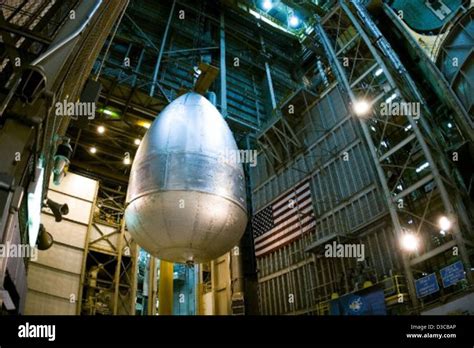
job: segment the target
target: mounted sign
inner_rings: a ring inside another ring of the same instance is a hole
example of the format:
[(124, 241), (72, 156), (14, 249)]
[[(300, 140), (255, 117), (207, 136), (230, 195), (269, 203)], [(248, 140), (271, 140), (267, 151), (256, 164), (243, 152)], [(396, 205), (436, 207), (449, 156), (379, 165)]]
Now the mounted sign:
[(455, 284), (459, 282), (460, 281), (465, 279), (465, 273), (463, 265), (461, 261), (458, 261), (448, 266), (441, 269), (440, 272), (443, 284), (443, 287), (446, 288)]
[(419, 298), (421, 298), (439, 291), (439, 287), (435, 273), (433, 273), (429, 275), (419, 279), (415, 280), (415, 284), (417, 296)]

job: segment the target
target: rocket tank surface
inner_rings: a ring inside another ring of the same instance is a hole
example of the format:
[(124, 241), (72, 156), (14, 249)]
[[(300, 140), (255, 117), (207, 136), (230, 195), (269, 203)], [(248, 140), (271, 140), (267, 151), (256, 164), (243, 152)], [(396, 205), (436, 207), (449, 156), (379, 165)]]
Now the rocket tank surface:
[(230, 130), (218, 110), (204, 97), (195, 93), (188, 93), (178, 98), (166, 107), (153, 123), (140, 145), (132, 166), (127, 194), (125, 217), (128, 230), (137, 243), (152, 255), (164, 260), (181, 263), (190, 262), (202, 263), (217, 258), (237, 245), (244, 232), (247, 222), (247, 215), (243, 167), (240, 163), (223, 160), (223, 154), (238, 150), (236, 143)]

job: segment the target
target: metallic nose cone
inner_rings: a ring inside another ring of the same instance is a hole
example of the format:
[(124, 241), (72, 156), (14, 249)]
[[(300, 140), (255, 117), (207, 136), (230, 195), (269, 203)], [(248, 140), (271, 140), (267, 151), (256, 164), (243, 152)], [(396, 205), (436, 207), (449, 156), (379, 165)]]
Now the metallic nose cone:
[(191, 262), (201, 263), (214, 259), (225, 253), (238, 243), (246, 227), (247, 217), (244, 176), (241, 163), (223, 160), (227, 154), (238, 151), (233, 135), (217, 109), (204, 97), (195, 93), (189, 93), (180, 97), (167, 106), (153, 123), (140, 145), (132, 166), (126, 202), (125, 220), (129, 231), (138, 244), (151, 254), (163, 260), (182, 263)]

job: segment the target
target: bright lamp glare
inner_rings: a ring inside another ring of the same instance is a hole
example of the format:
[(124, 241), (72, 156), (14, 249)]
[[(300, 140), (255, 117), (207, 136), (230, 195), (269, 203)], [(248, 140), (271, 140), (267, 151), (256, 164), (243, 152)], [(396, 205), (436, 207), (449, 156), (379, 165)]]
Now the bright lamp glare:
[(134, 144), (138, 146), (139, 144), (140, 146), (141, 140), (137, 138), (137, 139), (134, 140)]
[(414, 234), (410, 233), (407, 233), (402, 236), (401, 241), (401, 247), (407, 251), (415, 251), (418, 249), (419, 245), (419, 240)]
[(293, 14), (290, 18), (289, 22), (290, 26), (294, 27), (298, 26), (300, 22), (298, 17), (297, 17), (294, 15)]
[(272, 6), (272, 1), (270, 0), (265, 0), (263, 3), (263, 9), (268, 11), (269, 10), (271, 9), (273, 5)]
[(95, 147), (91, 147), (90, 150), (91, 153), (94, 154), (98, 151), (97, 150)]
[(383, 72), (383, 69), (382, 68), (378, 68), (380, 69), (376, 70), (375, 75), (376, 77), (380, 76)]
[(105, 131), (105, 127), (103, 126), (99, 126), (97, 129), (97, 130), (99, 134), (103, 134)]
[(452, 223), (449, 218), (445, 217), (447, 216), (443, 216), (439, 218), (438, 222), (439, 226), (443, 231), (447, 231), (448, 230), (452, 227)]
[(370, 109), (370, 105), (367, 101), (363, 100), (362, 100), (355, 102), (353, 107), (354, 111), (358, 116), (362, 116), (367, 114), (368, 113)]

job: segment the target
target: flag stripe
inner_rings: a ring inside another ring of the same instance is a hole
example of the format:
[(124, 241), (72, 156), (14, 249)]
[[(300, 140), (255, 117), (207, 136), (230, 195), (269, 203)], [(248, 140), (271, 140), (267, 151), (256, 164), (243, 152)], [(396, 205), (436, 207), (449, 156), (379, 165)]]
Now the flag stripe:
[(305, 233), (315, 227), (315, 222), (311, 190), (310, 183), (308, 179), (297, 184), (293, 189), (282, 194), (265, 207), (255, 214), (252, 221), (255, 245), (255, 252), (257, 257), (263, 256), (283, 246), (300, 237)]
[(299, 217), (301, 218), (303, 213), (304, 214), (305, 214), (309, 212), (312, 212), (312, 207), (311, 202), (309, 202), (309, 206), (303, 207), (301, 208), (306, 208), (301, 211), (295, 210), (292, 214), (286, 221), (279, 225), (278, 224), (278, 228), (275, 228), (271, 230), (263, 235), (256, 238), (255, 239), (256, 242), (259, 242), (264, 239), (268, 238), (269, 235), (281, 232), (283, 230), (289, 225), (295, 222)]
[(301, 232), (296, 232), (291, 235), (284, 238), (280, 240), (280, 244), (277, 246), (270, 246), (262, 250), (256, 251), (256, 256), (259, 257), (263, 256), (272, 252), (290, 243), (301, 236), (301, 235), (310, 230), (315, 226), (315, 222), (312, 222), (304, 227)]
[(298, 186), (295, 190), (288, 193), (285, 196), (278, 199), (278, 202), (273, 205), (274, 210), (278, 210), (283, 204), (288, 203), (289, 200), (294, 196), (307, 188), (309, 188), (309, 182), (307, 182), (303, 184)]
[(274, 241), (276, 241), (287, 235), (292, 233), (295, 231), (301, 230), (302, 227), (307, 225), (307, 224), (312, 222), (313, 220), (311, 216), (307, 216), (301, 221), (301, 225), (293, 225), (289, 228), (287, 228), (282, 231), (278, 233), (272, 234), (272, 235), (261, 242), (256, 246), (256, 250), (264, 247), (268, 244)]

